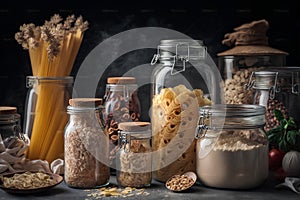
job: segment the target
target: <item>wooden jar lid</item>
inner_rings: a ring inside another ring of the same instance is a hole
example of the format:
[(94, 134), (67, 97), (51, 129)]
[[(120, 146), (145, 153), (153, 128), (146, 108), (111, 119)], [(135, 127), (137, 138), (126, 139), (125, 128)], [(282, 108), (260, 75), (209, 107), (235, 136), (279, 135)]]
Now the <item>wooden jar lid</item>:
[(101, 105), (102, 105), (103, 101), (102, 98), (74, 98), (69, 100), (69, 104), (74, 107), (97, 107)]
[(6, 106), (0, 106), (0, 114), (16, 114), (17, 112), (17, 108), (16, 107)]
[(118, 128), (121, 130), (130, 132), (133, 131), (131, 132), (136, 132), (150, 130), (150, 123), (148, 122), (121, 122), (120, 124), (119, 122)]
[(136, 84), (136, 79), (133, 77), (110, 77), (107, 79), (107, 83), (110, 84)]

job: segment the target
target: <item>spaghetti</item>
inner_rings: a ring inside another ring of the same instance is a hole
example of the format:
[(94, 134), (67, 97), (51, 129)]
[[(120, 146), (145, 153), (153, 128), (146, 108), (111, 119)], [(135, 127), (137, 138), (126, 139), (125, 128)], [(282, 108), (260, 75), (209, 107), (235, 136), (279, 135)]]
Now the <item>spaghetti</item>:
[(44, 25), (36, 27), (33, 23), (20, 26), (20, 32), (15, 33), (15, 38), (20, 45), (25, 49), (29, 50), (31, 64), (33, 76), (40, 78), (58, 78), (55, 82), (43, 83), (37, 85), (36, 91), (38, 95), (36, 103), (35, 115), (32, 129), (30, 146), (27, 156), (30, 159), (46, 159), (49, 163), (58, 158), (62, 158), (63, 154), (63, 130), (68, 120), (66, 112), (65, 101), (69, 98), (63, 86), (63, 77), (69, 76), (71, 72), (74, 63), (84, 35), (84, 31), (88, 29), (88, 22), (83, 20), (81, 16), (76, 19), (74, 15), (68, 16), (64, 22), (60, 15), (56, 14), (51, 17), (50, 21), (45, 21)]

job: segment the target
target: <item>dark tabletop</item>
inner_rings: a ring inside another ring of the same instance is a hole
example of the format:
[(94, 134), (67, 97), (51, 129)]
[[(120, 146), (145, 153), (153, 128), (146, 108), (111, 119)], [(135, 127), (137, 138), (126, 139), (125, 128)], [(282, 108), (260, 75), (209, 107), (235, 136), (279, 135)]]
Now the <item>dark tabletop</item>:
[[(165, 188), (164, 184), (153, 180), (151, 187), (145, 189), (145, 193), (138, 195), (129, 196), (125, 198), (126, 199), (151, 199), (155, 200), (172, 199), (188, 200), (197, 199), (197, 200), (204, 199), (241, 200), (247, 199), (264, 200), (277, 200), (300, 199), (300, 195), (295, 193), (288, 189), (279, 189), (274, 187), (280, 182), (269, 178), (264, 184), (257, 188), (249, 190), (233, 190), (217, 189), (205, 187), (200, 183), (198, 182), (189, 190), (181, 193), (169, 191)], [(68, 187), (63, 181), (62, 183), (55, 187), (47, 191), (41, 193), (35, 194), (18, 195), (14, 194), (7, 193), (0, 189), (0, 199), (43, 199), (47, 200), (56, 199), (82, 199), (86, 200), (99, 199), (99, 195), (95, 197), (91, 196), (92, 193), (99, 192), (100, 189), (91, 189), (87, 190), (83, 189), (76, 189)], [(114, 186), (116, 182), (115, 176), (112, 176), (110, 180), (110, 186)], [(101, 197), (101, 199), (124, 199), (123, 197)]]

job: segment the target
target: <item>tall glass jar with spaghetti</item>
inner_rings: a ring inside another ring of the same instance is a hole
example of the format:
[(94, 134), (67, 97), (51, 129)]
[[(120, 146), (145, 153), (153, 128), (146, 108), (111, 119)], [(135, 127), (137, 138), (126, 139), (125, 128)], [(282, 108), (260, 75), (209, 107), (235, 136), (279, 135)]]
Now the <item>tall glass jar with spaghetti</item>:
[(46, 160), (50, 163), (58, 158), (63, 159), (64, 155), (64, 128), (68, 121), (68, 116), (65, 108), (68, 106), (68, 100), (71, 98), (73, 82), (73, 77), (69, 76), (61, 77), (47, 77), (27, 76), (27, 86), (29, 89), (27, 93), (26, 103), (24, 115), (24, 133), (29, 136), (31, 140), (29, 149), (27, 155), (28, 159), (39, 159)]
[(218, 102), (222, 98), (216, 95), (219, 88), (214, 84), (222, 80), (218, 70), (214, 63), (207, 53), (206, 48), (200, 40), (181, 39), (179, 40), (162, 40), (159, 45), (151, 63), (155, 68), (152, 77), (152, 110), (151, 114), (152, 134), (153, 166), (153, 178), (159, 181), (164, 182), (168, 180), (171, 176), (189, 171), (195, 171), (195, 143), (194, 136), (197, 123), (199, 106), (209, 105), (213, 102)]
[(69, 106), (66, 108), (69, 115), (69, 121), (65, 129), (64, 144), (64, 149), (65, 153), (64, 158), (64, 178), (67, 185), (76, 188), (94, 188), (107, 185), (110, 177), (108, 162), (108, 144), (109, 142), (107, 137), (104, 133), (101, 119), (102, 115), (101, 113), (103, 108), (102, 103), (102, 99), (96, 98), (74, 98), (69, 100)]
[(104, 114), (105, 132), (108, 137), (109, 135), (110, 143), (110, 160), (111, 172), (114, 172), (116, 165), (115, 160), (116, 156), (116, 152), (118, 148), (118, 124), (122, 122), (129, 122), (138, 121), (140, 117), (140, 102), (137, 95), (137, 91), (138, 87), (136, 83), (136, 79), (133, 77), (109, 77), (107, 80), (106, 90), (104, 98)]

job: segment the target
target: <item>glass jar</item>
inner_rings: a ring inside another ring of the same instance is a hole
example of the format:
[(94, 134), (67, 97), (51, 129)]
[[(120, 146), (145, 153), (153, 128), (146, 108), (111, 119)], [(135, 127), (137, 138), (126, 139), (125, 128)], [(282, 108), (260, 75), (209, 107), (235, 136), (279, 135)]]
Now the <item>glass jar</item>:
[(6, 106), (0, 106), (0, 135), (3, 141), (4, 140), (12, 136), (15, 137), (19, 137), (21, 132), (20, 119), (20, 114), (17, 113), (17, 109), (16, 107)]
[[(251, 74), (253, 72), (263, 68), (267, 68), (273, 66), (285, 66), (285, 60), (286, 54), (283, 52), (278, 52), (278, 54), (274, 54), (266, 55), (257, 53), (255, 54), (236, 55), (218, 54), (220, 57), (218, 58), (219, 64), (219, 69), (222, 74), (224, 82), (224, 86), (225, 102), (227, 104), (252, 104), (253, 90), (246, 90), (244, 85), (247, 84)], [(246, 48), (251, 48), (251, 47), (244, 47)], [(261, 50), (257, 50), (258, 52)], [(252, 47), (253, 48), (257, 47)]]
[(75, 98), (70, 100), (67, 109), (69, 116), (69, 121), (65, 129), (64, 144), (64, 149), (65, 153), (64, 158), (64, 180), (68, 186), (76, 188), (94, 188), (107, 185), (109, 182), (110, 175), (108, 163), (108, 145), (109, 141), (104, 133), (101, 119), (102, 105), (102, 99), (90, 98)]
[(151, 139), (151, 134), (150, 123), (146, 122), (123, 122), (119, 124), (119, 146), (120, 148), (117, 154), (117, 171), (116, 175), (117, 181), (120, 186), (127, 187), (134, 187), (139, 188), (143, 187), (150, 186), (152, 178), (151, 163), (152, 156), (151, 155), (151, 147), (150, 143)]
[(27, 87), (29, 88), (26, 100), (24, 116), (24, 131), (30, 138), (30, 144), (27, 157), (32, 160), (37, 159), (46, 160), (50, 163), (57, 158), (63, 159), (64, 155), (64, 128), (68, 121), (68, 116), (66, 110), (68, 103), (68, 101), (71, 97), (73, 82), (73, 77), (68, 76), (64, 77), (45, 77), (27, 76)]
[(249, 81), (247, 87), (255, 89), (254, 97), (253, 102), (255, 104), (261, 105), (266, 107), (266, 129), (267, 131), (279, 125), (279, 121), (275, 118), (274, 111), (275, 109), (280, 110), (283, 114), (285, 118), (289, 117), (293, 117), (298, 126), (300, 126), (300, 112), (299, 114), (300, 107), (299, 103), (300, 99), (300, 91), (299, 87), (300, 81), (300, 67), (289, 67), (274, 67), (259, 71), (253, 72), (253, 74)]
[(152, 110), (151, 119), (152, 129), (153, 169), (153, 177), (157, 180), (163, 182), (167, 181), (171, 176), (189, 171), (195, 171), (195, 144), (194, 135), (197, 124), (198, 112), (198, 107), (211, 104), (211, 99), (216, 103), (221, 96), (221, 94), (216, 95), (219, 87), (214, 83), (218, 83), (221, 79), (217, 68), (207, 53), (202, 41), (196, 40), (181, 39), (183, 40), (162, 40), (158, 48), (158, 53), (154, 55), (151, 65), (156, 65), (152, 75)]
[(105, 132), (108, 137), (109, 135), (110, 143), (110, 165), (113, 173), (116, 166), (115, 160), (116, 156), (116, 151), (118, 148), (118, 124), (122, 122), (127, 122), (138, 121), (140, 117), (140, 102), (137, 95), (137, 91), (138, 87), (136, 83), (136, 79), (133, 77), (109, 77), (107, 80), (106, 90), (104, 98), (104, 104), (105, 110), (104, 110)]
[(265, 107), (257, 105), (250, 105), (242, 104), (238, 105), (224, 104), (209, 106), (205, 106), (199, 109), (199, 124), (197, 128), (197, 147), (196, 151), (197, 155), (197, 174), (201, 182), (205, 185), (210, 187), (234, 189), (248, 189), (256, 187), (262, 184), (268, 178), (268, 142), (264, 128), (265, 124)]

